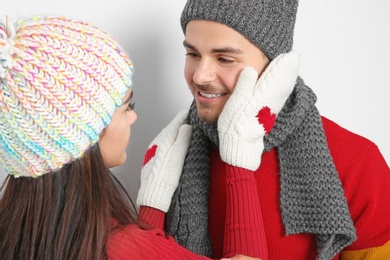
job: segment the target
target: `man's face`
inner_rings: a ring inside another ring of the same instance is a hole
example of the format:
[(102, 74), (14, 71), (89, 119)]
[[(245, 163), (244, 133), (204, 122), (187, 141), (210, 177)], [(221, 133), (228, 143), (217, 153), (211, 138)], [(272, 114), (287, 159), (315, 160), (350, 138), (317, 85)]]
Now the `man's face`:
[(242, 35), (233, 29), (223, 24), (211, 21), (201, 20), (192, 20), (187, 24), (186, 31), (186, 35), (183, 44), (186, 50), (185, 72), (184, 70), (185, 78), (195, 100), (199, 118), (209, 123), (216, 123), (219, 116), (226, 102), (232, 93), (234, 89), (240, 73), (243, 68), (249, 66), (254, 68), (261, 74), (269, 63), (269, 60), (262, 51)]

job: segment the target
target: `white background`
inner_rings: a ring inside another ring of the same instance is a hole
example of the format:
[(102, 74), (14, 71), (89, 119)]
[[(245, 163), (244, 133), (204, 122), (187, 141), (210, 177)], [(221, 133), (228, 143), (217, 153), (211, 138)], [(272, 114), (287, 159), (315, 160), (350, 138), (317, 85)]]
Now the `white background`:
[[(377, 144), (388, 164), (390, 164), (390, 33), (390, 0), (301, 0), (297, 16), (294, 49), (301, 54), (301, 75), (308, 86), (314, 89), (318, 97), (318, 106), (321, 114), (350, 130), (371, 140)], [(113, 0), (108, 1), (76, 0), (56, 1), (50, 0), (1, 0), (0, 8), (12, 21), (32, 15), (62, 15), (86, 21), (101, 27), (112, 34), (121, 44), (128, 53), (135, 64), (134, 95), (138, 120), (132, 128), (131, 144), (128, 150), (128, 159), (126, 164), (114, 170), (134, 199), (139, 187), (139, 176), (144, 154), (149, 143), (180, 109), (187, 109), (192, 100), (183, 76), (183, 69), (185, 54), (182, 44), (183, 38), (179, 21), (181, 11), (185, 3), (184, 0), (161, 1), (157, 0)], [(0, 168), (0, 183), (5, 178), (5, 172)]]

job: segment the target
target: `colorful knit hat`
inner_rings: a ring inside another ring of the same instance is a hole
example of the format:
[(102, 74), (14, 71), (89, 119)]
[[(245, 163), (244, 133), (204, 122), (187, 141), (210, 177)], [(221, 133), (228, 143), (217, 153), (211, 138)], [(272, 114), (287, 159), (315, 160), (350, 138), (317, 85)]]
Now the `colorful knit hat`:
[(115, 109), (122, 105), (122, 99), (132, 85), (133, 66), (131, 62), (123, 50), (111, 36), (102, 30), (87, 23), (60, 17), (35, 17), (18, 22), (15, 27), (0, 13), (0, 162), (7, 173), (17, 177), (22, 176), (35, 177), (61, 168), (64, 164), (81, 157), (90, 146), (97, 142), (102, 131), (110, 122)]
[(268, 58), (272, 60), (280, 54), (289, 52), (292, 48), (295, 22), (298, 5), (298, 0), (188, 0), (182, 12), (181, 19), (181, 26), (185, 35), (187, 23), (192, 20), (210, 20), (225, 24), (242, 34), (263, 51)]

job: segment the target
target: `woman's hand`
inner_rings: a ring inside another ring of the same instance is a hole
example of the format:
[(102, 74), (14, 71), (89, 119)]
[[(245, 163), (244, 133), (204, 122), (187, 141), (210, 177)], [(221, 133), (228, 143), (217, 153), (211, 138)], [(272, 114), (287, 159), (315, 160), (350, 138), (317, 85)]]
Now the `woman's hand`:
[(151, 143), (145, 157), (144, 165), (141, 172), (141, 184), (137, 199), (137, 206), (147, 206), (158, 209), (164, 212), (168, 211), (173, 194), (178, 185), (187, 152), (192, 134), (192, 127), (186, 123), (187, 111), (182, 111), (170, 122)]
[(226, 103), (218, 119), (219, 149), (222, 160), (230, 165), (254, 171), (259, 167), (264, 145), (263, 140), (264, 136), (270, 132), (274, 125), (277, 115), (280, 111), (293, 90), (298, 76), (299, 66), (299, 55), (293, 51), (281, 54), (270, 63), (258, 79), (258, 72), (253, 68), (247, 67), (243, 69), (239, 77), (235, 88), (232, 94)]

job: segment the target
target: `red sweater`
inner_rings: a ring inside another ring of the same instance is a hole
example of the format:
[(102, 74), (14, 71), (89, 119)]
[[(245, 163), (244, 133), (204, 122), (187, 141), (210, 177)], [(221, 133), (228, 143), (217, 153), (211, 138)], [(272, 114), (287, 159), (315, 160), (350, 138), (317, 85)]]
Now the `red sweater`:
[(209, 259), (209, 258), (197, 255), (177, 244), (172, 237), (166, 236), (161, 229), (142, 230), (137, 225), (129, 225), (123, 229), (112, 234), (109, 239), (107, 245), (107, 249), (108, 259), (122, 260), (133, 259), (139, 260), (148, 259), (153, 259), (180, 260), (187, 259), (192, 260)]
[[(352, 133), (342, 128), (330, 120), (323, 118), (323, 123), (330, 151), (332, 156), (345, 192), (350, 211), (357, 233), (357, 240), (342, 252), (342, 259), (390, 259), (390, 170), (375, 144), (368, 140)], [(261, 167), (254, 173), (257, 186), (257, 192), (260, 202), (265, 231), (269, 259), (284, 260), (315, 259), (317, 252), (315, 237), (307, 234), (302, 234), (286, 236), (282, 222), (279, 204), (279, 183), (277, 149), (262, 154)], [(225, 163), (221, 160), (217, 149), (211, 149), (211, 173), (209, 203), (209, 227), (214, 257), (222, 256), (225, 230), (225, 215), (228, 210), (225, 201), (227, 197), (226, 188)]]
[[(279, 205), (279, 171), (276, 148), (263, 154), (261, 166), (255, 173), (228, 165), (222, 161), (216, 149), (211, 149), (211, 170), (209, 204), (209, 227), (214, 257), (218, 258), (230, 256), (239, 253), (264, 259), (286, 260), (315, 259), (317, 255), (317, 248), (314, 236), (307, 234), (285, 236)], [(331, 121), (323, 118), (324, 127), (329, 147), (343, 186), (351, 214), (357, 233), (357, 240), (341, 253), (342, 259), (379, 259), (383, 260), (390, 259), (390, 192), (388, 192), (390, 181), (390, 170), (375, 144), (342, 128)], [(134, 241), (138, 241), (138, 249), (144, 258), (160, 256), (160, 259), (191, 259), (187, 251), (180, 256), (175, 252), (182, 252), (170, 237), (166, 237), (158, 229), (153, 232), (136, 230), (140, 235), (131, 234), (131, 243), (120, 234), (119, 239), (110, 239), (123, 245), (112, 244), (110, 256), (113, 250), (120, 251), (130, 248), (127, 253), (134, 250)], [(163, 228), (165, 215), (161, 211), (146, 207), (141, 207), (139, 218), (149, 224)], [(175, 254), (165, 258), (165, 242), (171, 245), (169, 250)], [(262, 219), (252, 217), (259, 215)]]
[[(227, 205), (226, 218), (226, 227), (224, 237), (224, 252), (220, 253), (225, 257), (233, 256), (240, 253), (250, 256), (258, 256), (263, 260), (267, 260), (267, 251), (265, 237), (264, 227), (261, 221), (254, 221), (253, 214), (261, 217), (261, 212), (255, 179), (254, 172), (247, 170), (227, 165), (226, 184), (226, 201)], [(175, 242), (173, 238), (165, 235), (163, 231), (165, 214), (161, 211), (147, 207), (141, 207), (139, 215), (139, 220), (157, 228), (149, 230), (143, 230), (135, 225), (130, 225), (116, 232), (110, 236), (107, 246), (107, 252), (110, 259), (209, 259), (205, 257), (196, 255)]]

